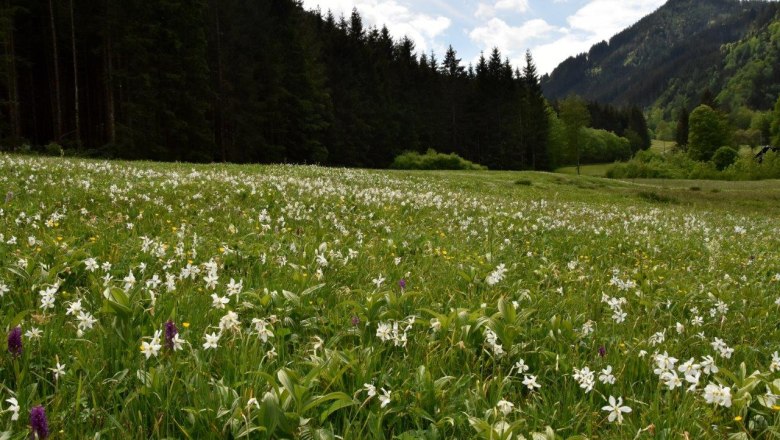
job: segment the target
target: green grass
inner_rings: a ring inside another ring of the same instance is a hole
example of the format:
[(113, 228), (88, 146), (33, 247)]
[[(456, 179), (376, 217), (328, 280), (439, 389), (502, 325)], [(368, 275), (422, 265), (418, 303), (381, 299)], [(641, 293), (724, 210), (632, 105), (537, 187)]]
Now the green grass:
[[(45, 408), (53, 438), (163, 439), (168, 438), (444, 439), (457, 438), (549, 438), (775, 438), (780, 427), (780, 410), (765, 393), (780, 394), (779, 358), (773, 364), (773, 352), (780, 350), (780, 251), (778, 229), (780, 182), (624, 181), (549, 173), (520, 172), (372, 171), (312, 167), (163, 164), (0, 156), (0, 325), (6, 332), (21, 326), (23, 350), (19, 355), (3, 348), (0, 357), (0, 439), (29, 439), (29, 411), (38, 404)], [(701, 373), (693, 390), (678, 368), (692, 357), (699, 366), (710, 355), (720, 369)], [(684, 385), (670, 390), (653, 356), (665, 353), (678, 359), (674, 369)], [(613, 396), (632, 409), (618, 425), (603, 408)], [(704, 387), (729, 386), (730, 406), (708, 402)], [(166, 344), (166, 321), (177, 327), (177, 351)], [(584, 368), (596, 373), (590, 390), (579, 385)], [(20, 416), (14, 422), (7, 398), (17, 398)], [(610, 366), (615, 383), (598, 380)], [(63, 377), (53, 374), (63, 364)]]
[[(582, 165), (580, 168), (580, 174), (584, 176), (588, 176), (603, 177), (606, 175), (606, 171), (614, 165), (614, 163), (609, 163), (605, 164), (596, 164)], [(577, 166), (568, 166), (566, 167), (561, 167), (556, 170), (557, 173), (568, 174), (577, 174)]]

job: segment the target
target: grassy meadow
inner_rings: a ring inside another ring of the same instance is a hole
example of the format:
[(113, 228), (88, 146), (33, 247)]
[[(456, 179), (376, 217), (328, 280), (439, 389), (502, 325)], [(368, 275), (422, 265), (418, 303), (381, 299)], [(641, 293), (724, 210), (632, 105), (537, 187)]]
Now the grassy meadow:
[(744, 182), (617, 180), (546, 173), (369, 171), (296, 166), (245, 166), (109, 162), (1, 155), (0, 160), (0, 325), (9, 344), (0, 353), (0, 439), (136, 439), (293, 439), (760, 439), (780, 437), (780, 181)]

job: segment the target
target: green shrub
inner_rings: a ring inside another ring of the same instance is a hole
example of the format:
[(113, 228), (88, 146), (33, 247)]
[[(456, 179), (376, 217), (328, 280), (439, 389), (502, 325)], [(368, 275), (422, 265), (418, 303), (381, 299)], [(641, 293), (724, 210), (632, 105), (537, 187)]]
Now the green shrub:
[(60, 157), (64, 156), (64, 151), (62, 147), (62, 146), (55, 142), (51, 142), (44, 147), (44, 152), (46, 155), (53, 156), (60, 156)]
[[(731, 165), (720, 165), (724, 167), (719, 169), (715, 161), (707, 162), (695, 161), (682, 152), (665, 155), (661, 155), (648, 151), (643, 151), (636, 154), (634, 158), (627, 162), (616, 164), (605, 172), (608, 178), (657, 178), (680, 179), (731, 180), (751, 180), (774, 179), (780, 178), (780, 154), (772, 152), (765, 155), (763, 162), (759, 163), (751, 156), (740, 157), (737, 153)], [(723, 157), (722, 162), (726, 164), (728, 157)], [(722, 156), (733, 154), (723, 151)], [(717, 151), (730, 149), (726, 147)]]
[(430, 148), (424, 155), (416, 152), (408, 151), (398, 155), (390, 166), (393, 169), (420, 170), (485, 170), (488, 168), (464, 159), (454, 153), (448, 154), (439, 153)]
[(739, 152), (731, 147), (720, 147), (714, 154), (712, 160), (717, 170), (722, 171), (733, 164), (739, 157)]
[(606, 163), (627, 160), (631, 157), (631, 144), (628, 139), (618, 136), (611, 132), (605, 130), (589, 128), (583, 128), (581, 131), (582, 142), (581, 163), (585, 164), (598, 163)]

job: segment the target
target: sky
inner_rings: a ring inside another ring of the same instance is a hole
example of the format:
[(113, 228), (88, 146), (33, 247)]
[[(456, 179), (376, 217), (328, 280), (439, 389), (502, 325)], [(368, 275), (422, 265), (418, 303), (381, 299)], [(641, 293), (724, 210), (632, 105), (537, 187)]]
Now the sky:
[(504, 58), (509, 58), (514, 66), (523, 66), (525, 50), (530, 50), (540, 74), (549, 73), (561, 62), (570, 56), (588, 51), (591, 46), (614, 35), (660, 7), (667, 0), (390, 0), (302, 0), (305, 9), (331, 10), (337, 18), (342, 15), (348, 18), (353, 8), (357, 8), (366, 27), (386, 25), (396, 40), (406, 35), (415, 43), (418, 54), (433, 52), (441, 62), (448, 45), (452, 45), (464, 65), (475, 64), (481, 52), (488, 56), (493, 47), (498, 47)]

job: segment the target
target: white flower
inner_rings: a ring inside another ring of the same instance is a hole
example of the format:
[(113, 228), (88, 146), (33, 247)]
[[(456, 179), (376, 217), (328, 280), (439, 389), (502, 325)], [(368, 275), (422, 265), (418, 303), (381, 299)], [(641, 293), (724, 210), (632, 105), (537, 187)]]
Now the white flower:
[(173, 349), (174, 351), (178, 351), (184, 348), (183, 347), (183, 346), (186, 341), (183, 338), (182, 340), (177, 332), (172, 339)]
[(97, 270), (98, 268), (99, 267), (95, 258), (88, 258), (88, 259), (84, 261), (86, 268), (89, 272), (93, 272)]
[(713, 357), (708, 355), (708, 356), (703, 357), (701, 362), (701, 366), (703, 370), (706, 374), (713, 374), (718, 373), (719, 369), (715, 364)]
[(536, 376), (532, 375), (525, 375), (523, 380), (522, 383), (528, 387), (531, 392), (542, 387), (538, 384), (536, 380)]
[(146, 357), (148, 359), (152, 356), (156, 357), (162, 347), (160, 340), (161, 334), (161, 330), (157, 330), (152, 338), (150, 342), (143, 341), (140, 350)]
[(594, 374), (587, 366), (581, 369), (574, 368), (573, 378), (579, 383), (580, 387), (584, 389), (586, 393), (590, 392), (595, 384)]
[(218, 278), (216, 272), (209, 272), (203, 279), (206, 284), (207, 288), (212, 290), (216, 289)]
[(654, 371), (655, 374), (659, 376), (665, 372), (674, 369), (676, 363), (679, 359), (669, 356), (667, 352), (662, 353), (664, 354), (659, 354), (655, 355), (654, 359), (656, 363), (657, 367)]
[(1, 281), (0, 282), (0, 298), (3, 298), (5, 294), (6, 293), (7, 293), (10, 291), (8, 287)]
[(60, 364), (57, 360), (56, 366), (49, 369), (53, 372), (55, 379), (56, 380), (57, 380), (62, 376), (66, 375), (65, 368), (66, 364)]
[(518, 374), (523, 374), (528, 371), (529, 371), (529, 368), (525, 363), (524, 359), (519, 359), (510, 370), (510, 375), (513, 370), (516, 370)]
[(381, 388), (382, 394), (378, 396), (381, 403), (380, 407), (383, 408), (388, 405), (391, 401), (391, 391)]
[(367, 393), (368, 398), (371, 398), (377, 395), (376, 387), (372, 384), (366, 383), (364, 383), (364, 389)]
[[(505, 432), (510, 429), (511, 425), (504, 420), (499, 420), (493, 425), (493, 429), (500, 437), (498, 438), (502, 438)], [(510, 437), (508, 438), (511, 438), (511, 434)]]
[(498, 402), (496, 406), (499, 411), (505, 416), (506, 416), (512, 412), (514, 407), (514, 404), (506, 400), (503, 400), (503, 399)]
[(608, 364), (607, 368), (603, 369), (600, 374), (599, 377), (599, 381), (603, 383), (604, 384), (615, 384), (616, 380), (615, 376), (612, 373), (612, 366)]
[(384, 322), (380, 322), (378, 325), (376, 335), (381, 341), (385, 342), (393, 339), (392, 334), (392, 324)]
[(17, 399), (14, 397), (13, 397), (6, 399), (6, 401), (10, 405), (7, 411), (11, 411), (13, 413), (11, 419), (11, 421), (17, 421), (19, 417), (19, 413), (20, 409)]
[(234, 296), (240, 294), (243, 288), (243, 280), (241, 280), (237, 283), (235, 282), (233, 278), (230, 278), (228, 285), (226, 287), (227, 295), (230, 296)]
[(714, 404), (719, 406), (730, 407), (731, 405), (731, 393), (729, 387), (723, 387), (722, 385), (710, 383), (705, 388), (704, 393), (704, 397), (707, 403)]
[(221, 334), (213, 333), (204, 335), (204, 339), (207, 341), (203, 344), (203, 349), (214, 349), (218, 348), (218, 344)]
[(772, 360), (769, 368), (771, 372), (777, 372), (780, 368), (780, 356), (776, 350), (772, 355)]
[(611, 395), (609, 398), (609, 405), (603, 407), (602, 410), (610, 412), (608, 418), (609, 422), (615, 422), (616, 419), (618, 424), (622, 424), (623, 418), (623, 413), (629, 413), (633, 410), (627, 406), (623, 406), (623, 402), (622, 397), (618, 397), (617, 400)]
[(584, 323), (580, 331), (580, 332), (583, 336), (587, 336), (594, 332), (594, 324), (595, 324), (592, 320), (588, 320), (588, 321)]
[(66, 315), (76, 315), (82, 310), (81, 299), (78, 300), (70, 303), (69, 307), (66, 311)]
[(217, 294), (212, 292), (211, 297), (213, 302), (212, 303), (212, 307), (216, 309), (224, 309), (226, 305), (230, 302), (230, 298), (228, 297), (221, 297)]
[(486, 283), (490, 286), (492, 286), (503, 280), (507, 271), (504, 264), (502, 263), (497, 266), (495, 270), (488, 275), (486, 279)]
[(263, 319), (253, 318), (252, 322), (255, 327), (255, 331), (258, 335), (258, 336), (264, 343), (268, 341), (269, 338), (273, 338), (274, 336), (271, 328), (270, 330), (270, 325), (267, 321)]
[(670, 370), (663, 373), (660, 378), (668, 388), (669, 390), (673, 390), (678, 387), (682, 386), (682, 382), (676, 372), (672, 370)]
[(33, 339), (39, 339), (42, 335), (42, 331), (38, 328), (34, 327), (32, 327), (26, 332), (25, 333), (25, 337), (32, 340)]
[(694, 362), (694, 358), (690, 358), (690, 359), (678, 367), (678, 371), (685, 375), (685, 380), (690, 383), (694, 385), (698, 383), (701, 373), (701, 365)]
[(97, 321), (94, 316), (89, 313), (82, 310), (78, 312), (78, 326), (79, 332), (83, 333), (86, 330), (92, 329), (94, 325)]
[(239, 330), (240, 322), (236, 313), (232, 311), (228, 311), (227, 314), (222, 317), (219, 324), (220, 331), (227, 330)]
[(127, 291), (131, 289), (135, 284), (136, 283), (136, 279), (132, 271), (132, 269), (129, 274), (123, 279), (124, 285), (124, 290)]
[(379, 289), (386, 279), (380, 274), (379, 273), (378, 277), (373, 279), (371, 283), (375, 284), (377, 289)]

